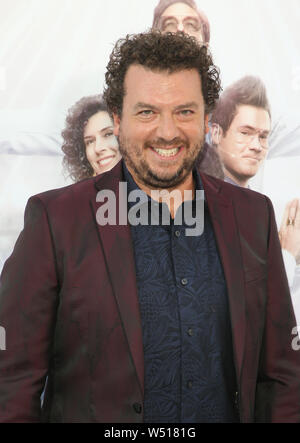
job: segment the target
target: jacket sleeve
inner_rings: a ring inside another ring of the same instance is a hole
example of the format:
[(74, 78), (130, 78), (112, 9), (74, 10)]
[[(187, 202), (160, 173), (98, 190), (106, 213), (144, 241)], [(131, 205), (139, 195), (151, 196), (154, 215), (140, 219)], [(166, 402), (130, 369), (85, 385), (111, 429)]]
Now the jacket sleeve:
[(37, 197), (33, 197), (28, 202), (25, 212), (25, 219), (24, 228), (17, 241), (12, 256), (7, 260), (2, 273), (0, 283), (0, 325), (5, 334), (5, 350), (0, 351), (0, 422), (4, 423), (36, 422), (40, 421), (41, 408), (40, 397), (43, 390), (47, 374), (51, 352), (55, 321), (58, 289), (58, 282), (55, 264), (55, 254), (46, 210), (41, 200)]
[(272, 202), (267, 198), (269, 213), (268, 252), (268, 297), (267, 302), (264, 334), (260, 358), (260, 364), (257, 385), (255, 408), (255, 416), (256, 422), (273, 423), (300, 423), (300, 351), (294, 350), (292, 344), (294, 338), (293, 333), (296, 323), (287, 279), (284, 266)]

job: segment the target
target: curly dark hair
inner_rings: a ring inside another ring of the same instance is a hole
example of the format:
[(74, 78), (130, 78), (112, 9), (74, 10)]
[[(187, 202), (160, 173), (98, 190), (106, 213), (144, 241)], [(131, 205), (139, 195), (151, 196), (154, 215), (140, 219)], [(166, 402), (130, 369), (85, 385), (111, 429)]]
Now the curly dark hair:
[(159, 31), (152, 31), (135, 35), (127, 35), (126, 39), (121, 39), (117, 42), (111, 55), (106, 74), (106, 84), (104, 95), (110, 114), (122, 115), (123, 99), (125, 94), (124, 85), (124, 80), (129, 67), (137, 64), (154, 71), (167, 71), (172, 73), (187, 69), (195, 69), (198, 71), (202, 81), (202, 90), (205, 104), (206, 114), (212, 112), (219, 97), (221, 86), (219, 69), (214, 65), (209, 49), (205, 46), (200, 46), (196, 39), (182, 32), (164, 34)]
[(68, 171), (69, 175), (74, 182), (77, 182), (93, 176), (94, 172), (86, 156), (86, 150), (84, 142), (84, 129), (90, 117), (101, 111), (108, 111), (107, 107), (101, 95), (96, 95), (82, 98), (71, 107), (68, 111), (65, 128), (62, 132), (63, 141), (62, 150), (64, 153), (63, 163), (64, 169)]

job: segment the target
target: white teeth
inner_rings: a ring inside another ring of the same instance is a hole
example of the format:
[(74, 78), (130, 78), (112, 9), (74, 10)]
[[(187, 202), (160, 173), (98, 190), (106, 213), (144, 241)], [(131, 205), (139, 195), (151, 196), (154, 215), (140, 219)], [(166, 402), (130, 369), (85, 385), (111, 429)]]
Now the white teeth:
[(171, 157), (177, 155), (180, 150), (180, 146), (179, 148), (164, 150), (166, 149), (159, 149), (153, 148), (155, 152), (156, 152), (160, 155), (164, 157)]
[(111, 162), (112, 160), (111, 156), (110, 158), (104, 159), (99, 161), (100, 166), (105, 166)]

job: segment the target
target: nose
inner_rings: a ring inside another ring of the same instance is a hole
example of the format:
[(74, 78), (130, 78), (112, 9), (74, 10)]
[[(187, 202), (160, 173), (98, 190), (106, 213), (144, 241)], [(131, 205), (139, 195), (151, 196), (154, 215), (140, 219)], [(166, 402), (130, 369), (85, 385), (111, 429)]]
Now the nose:
[(174, 119), (173, 115), (163, 115), (165, 116), (161, 116), (159, 122), (156, 133), (157, 137), (167, 140), (172, 140), (180, 136), (180, 132)]
[(100, 138), (97, 138), (96, 140), (95, 147), (95, 151), (98, 155), (99, 154), (103, 151), (106, 151), (107, 149), (107, 147)]
[(250, 146), (250, 149), (254, 150), (258, 152), (261, 152), (263, 148), (262, 147), (260, 141), (259, 136), (258, 134), (254, 136)]
[(177, 27), (177, 31), (181, 31), (184, 32), (184, 27), (183, 23), (179, 23)]

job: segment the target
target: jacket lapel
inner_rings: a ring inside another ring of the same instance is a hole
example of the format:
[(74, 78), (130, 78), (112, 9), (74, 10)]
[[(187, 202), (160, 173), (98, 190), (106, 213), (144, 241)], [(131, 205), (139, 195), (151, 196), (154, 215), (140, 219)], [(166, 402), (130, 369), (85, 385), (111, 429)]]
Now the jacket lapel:
[(244, 289), (244, 278), (242, 265), (241, 246), (240, 246), (238, 225), (235, 216), (232, 200), (222, 193), (223, 188), (222, 183), (211, 179), (207, 176), (201, 174), (205, 193), (220, 255), (222, 262), (227, 285), (231, 317), (232, 331), (235, 358), (236, 362), (237, 379), (240, 381), (243, 361), (246, 327), (246, 311)]
[[(128, 224), (122, 226), (118, 224), (119, 210), (119, 204), (120, 198), (127, 212), (127, 192), (119, 194), (119, 184), (123, 179), (121, 161), (113, 170), (99, 177), (95, 183), (96, 191), (105, 190), (113, 191), (116, 197), (117, 217), (117, 225), (111, 225), (101, 226), (97, 223), (100, 240), (107, 266), (109, 277), (117, 303), (121, 319), (127, 339), (132, 359), (135, 366), (142, 393), (144, 390), (144, 362), (142, 338), (142, 331), (137, 288), (134, 255), (130, 228)], [(96, 203), (96, 192), (94, 197), (91, 202), (95, 218), (101, 203)]]

